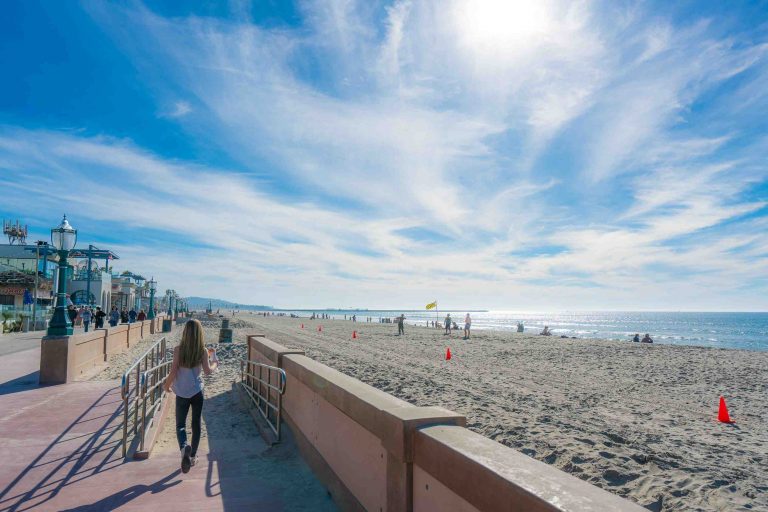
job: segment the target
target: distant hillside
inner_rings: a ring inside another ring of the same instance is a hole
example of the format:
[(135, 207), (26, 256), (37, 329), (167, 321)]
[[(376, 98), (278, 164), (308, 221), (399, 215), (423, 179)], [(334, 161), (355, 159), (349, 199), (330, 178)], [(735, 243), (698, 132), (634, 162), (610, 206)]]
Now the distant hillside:
[(267, 310), (272, 310), (273, 308), (269, 306), (259, 305), (251, 305), (239, 304), (220, 299), (200, 297), (186, 297), (185, 299), (190, 310), (204, 310), (208, 307), (210, 302), (213, 309), (233, 309), (236, 307), (245, 310), (258, 310), (262, 311)]

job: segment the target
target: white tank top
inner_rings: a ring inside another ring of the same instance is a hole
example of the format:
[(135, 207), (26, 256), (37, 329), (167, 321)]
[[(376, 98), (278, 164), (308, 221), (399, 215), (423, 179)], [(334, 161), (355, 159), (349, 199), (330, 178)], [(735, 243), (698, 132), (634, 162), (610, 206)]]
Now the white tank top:
[(198, 365), (197, 367), (191, 368), (178, 367), (178, 371), (172, 386), (174, 393), (178, 396), (184, 398), (191, 398), (203, 390), (202, 365)]

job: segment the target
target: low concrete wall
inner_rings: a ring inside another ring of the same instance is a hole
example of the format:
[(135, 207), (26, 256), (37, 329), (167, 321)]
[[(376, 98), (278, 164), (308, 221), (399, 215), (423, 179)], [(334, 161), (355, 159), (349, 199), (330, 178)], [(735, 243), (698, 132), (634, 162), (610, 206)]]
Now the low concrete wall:
[(59, 384), (74, 381), (89, 370), (106, 362), (109, 355), (122, 352), (143, 338), (142, 333), (151, 334), (151, 325), (160, 323), (161, 317), (153, 321), (147, 321), (145, 327), (142, 323), (122, 324), (106, 329), (95, 329), (88, 333), (82, 333), (71, 336), (42, 337), (41, 344), (40, 375), (39, 380), (40, 384)]
[(411, 495), (411, 459), (414, 431), (421, 425), (447, 424), (464, 425), (466, 420), (463, 416), (438, 407), (416, 407), (304, 356), (302, 352), (285, 348), (263, 337), (248, 336), (249, 358), (253, 360), (282, 367), (287, 375), (286, 391), (283, 397), (283, 413), (305, 458), (317, 475), (327, 486), (338, 504), (345, 510), (394, 511), (410, 511)]
[(111, 354), (120, 353), (128, 348), (128, 330), (129, 328), (128, 324), (118, 324), (117, 326), (106, 329), (107, 334), (105, 350), (105, 356)]
[(127, 339), (129, 347), (141, 340), (142, 336), (141, 337), (142, 326), (140, 322), (135, 322), (129, 325), (128, 334)]
[(432, 512), (437, 511), (601, 511), (606, 510), (640, 512), (643, 508), (464, 428), (467, 420), (457, 413), (438, 407), (417, 407), (308, 358), (301, 351), (288, 349), (259, 335), (250, 335), (248, 339), (248, 356), (251, 360), (283, 368), (288, 377), (283, 401), (283, 417), (291, 429), (306, 460), (343, 510)]

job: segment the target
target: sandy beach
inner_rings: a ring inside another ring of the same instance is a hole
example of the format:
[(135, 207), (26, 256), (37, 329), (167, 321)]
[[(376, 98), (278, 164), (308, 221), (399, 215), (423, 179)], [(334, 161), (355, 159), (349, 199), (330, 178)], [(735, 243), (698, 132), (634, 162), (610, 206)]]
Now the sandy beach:
[[(768, 510), (766, 401), (768, 353), (655, 345), (642, 345), (625, 342), (552, 338), (494, 331), (476, 331), (468, 342), (461, 339), (461, 332), (444, 337), (442, 330), (406, 325), (406, 337), (396, 337), (397, 325), (330, 320), (296, 319), (241, 313), (232, 322), (236, 341), (230, 346), (218, 348), (223, 367), (206, 384), (206, 398), (228, 394), (239, 371), (238, 359), (244, 355), (246, 334), (261, 333), (286, 346), (304, 349), (308, 356), (416, 405), (439, 405), (466, 415), (471, 429), (605, 489), (635, 501), (652, 510)], [(217, 422), (213, 428), (231, 432), (232, 437), (257, 434), (246, 413), (228, 399), (212, 401), (220, 409), (204, 419), (204, 444), (208, 420)], [(727, 425), (716, 422), (719, 395), (726, 397), (735, 425)], [(205, 322), (207, 341), (217, 341), (219, 320)], [(132, 359), (130, 355), (115, 356), (112, 368), (103, 372), (101, 378), (117, 374), (120, 362)], [(158, 449), (175, 449), (171, 426)], [(446, 362), (445, 349), (450, 347), (453, 358)], [(176, 343), (181, 331), (175, 331), (170, 339)], [(138, 355), (141, 345), (130, 351)]]

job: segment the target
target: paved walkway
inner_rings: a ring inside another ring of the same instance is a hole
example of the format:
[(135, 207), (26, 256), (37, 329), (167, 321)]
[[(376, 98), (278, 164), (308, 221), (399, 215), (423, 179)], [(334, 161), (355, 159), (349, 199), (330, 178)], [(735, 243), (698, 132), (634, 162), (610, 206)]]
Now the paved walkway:
[(121, 456), (121, 400), (117, 382), (85, 382), (45, 387), (37, 387), (36, 364), (39, 360), (39, 348), (0, 357), (0, 511), (53, 511), (160, 510), (164, 511), (237, 510), (301, 511), (336, 510), (331, 500), (301, 459), (290, 441), (269, 449), (258, 436), (249, 436), (245, 445), (241, 440), (227, 439), (226, 433), (210, 433), (198, 466), (184, 476), (179, 469), (179, 454), (174, 450), (160, 450), (147, 461), (125, 461)]

